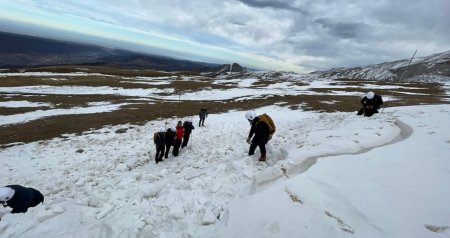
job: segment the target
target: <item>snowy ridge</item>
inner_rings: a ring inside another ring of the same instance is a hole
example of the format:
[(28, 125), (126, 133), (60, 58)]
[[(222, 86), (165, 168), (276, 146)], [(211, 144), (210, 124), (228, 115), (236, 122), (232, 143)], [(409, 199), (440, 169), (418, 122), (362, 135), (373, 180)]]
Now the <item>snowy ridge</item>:
[[(377, 80), (394, 81), (400, 78), (408, 64), (409, 59), (402, 60), (353, 68), (340, 68), (323, 71), (314, 72), (313, 74), (323, 78), (339, 78), (360, 79)], [(434, 54), (429, 56), (414, 58), (404, 76), (403, 80), (408, 81), (425, 81), (429, 82), (442, 81), (446, 81), (450, 80), (450, 51), (446, 51), (446, 52)]]
[[(332, 152), (325, 154), (321, 153), (317, 155), (308, 156), (308, 154), (292, 159), (287, 163), (285, 163), (280, 166), (275, 166), (262, 172), (256, 173), (253, 178), (253, 191), (259, 191), (263, 188), (281, 178), (285, 177), (287, 178), (295, 176), (306, 171), (317, 162), (319, 158), (331, 157), (348, 154), (354, 155), (357, 154), (365, 153), (375, 148), (384, 146), (390, 144), (397, 143), (409, 137), (412, 133), (412, 128), (399, 120), (394, 121), (394, 123), (400, 130), (396, 137), (389, 141), (379, 145), (377, 140), (375, 143), (365, 143), (361, 144), (357, 142), (360, 147), (353, 150), (349, 150), (344, 152), (340, 151)], [(278, 156), (278, 160), (288, 156), (287, 150), (280, 150), (280, 154)]]

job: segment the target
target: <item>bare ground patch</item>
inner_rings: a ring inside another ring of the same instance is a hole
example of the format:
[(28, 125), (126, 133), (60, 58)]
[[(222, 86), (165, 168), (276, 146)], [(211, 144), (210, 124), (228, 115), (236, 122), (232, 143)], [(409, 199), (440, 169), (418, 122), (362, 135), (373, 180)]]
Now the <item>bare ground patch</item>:
[[(116, 95), (61, 95), (39, 94), (0, 94), (0, 102), (15, 101), (24, 101), (48, 103), (57, 108), (87, 107), (90, 103), (107, 102), (114, 104), (131, 103), (116, 111), (100, 113), (53, 116), (20, 124), (1, 126), (0, 135), (0, 145), (4, 146), (11, 143), (26, 142), (49, 139), (68, 133), (80, 133), (94, 129), (98, 129), (108, 125), (116, 125), (129, 123), (139, 125), (158, 118), (182, 118), (188, 116), (196, 115), (201, 107), (206, 107), (210, 113), (219, 113), (231, 110), (248, 110), (273, 105), (294, 109), (311, 110), (325, 112), (333, 112), (337, 111), (350, 112), (360, 110), (360, 96), (352, 96), (344, 95), (334, 92), (357, 92), (363, 95), (369, 90), (361, 88), (331, 88), (310, 89), (320, 95), (306, 95), (302, 94), (285, 96), (267, 94), (257, 98), (233, 99), (227, 100), (183, 101), (164, 101), (157, 97), (145, 98)], [(195, 80), (185, 80), (182, 76), (169, 79), (170, 84), (156, 85), (137, 84), (128, 82), (121, 82), (124, 77), (140, 77), (173, 76), (174, 73), (146, 71), (135, 71), (101, 67), (91, 67), (77, 66), (84, 68), (86, 72), (114, 75), (116, 77), (92, 76), (69, 77), (65, 80), (48, 80), (38, 77), (0, 77), (0, 87), (39, 85), (51, 85), (90, 86), (94, 87), (103, 86), (129, 88), (173, 88), (177, 94), (215, 89), (231, 89), (235, 87), (227, 83), (219, 84), (213, 82), (217, 79), (196, 76)], [(450, 103), (442, 100), (450, 98), (439, 84), (421, 84), (409, 83), (401, 86), (413, 87), (418, 89), (378, 90), (374, 88), (375, 92), (384, 96), (393, 96), (394, 100), (385, 102), (384, 107), (430, 104)], [(48, 108), (10, 108), (0, 107), (0, 115), (10, 115)], [(265, 79), (257, 82), (252, 86), (261, 87), (285, 81), (277, 79)], [(47, 68), (42, 71), (63, 72), (81, 71), (63, 67)], [(362, 86), (368, 81), (360, 82), (339, 80), (339, 84)], [(308, 85), (307, 81), (288, 81), (296, 85), (303, 86)], [(374, 82), (369, 83), (380, 85), (396, 85), (392, 83)], [(426, 95), (404, 94), (405, 93), (420, 93)]]

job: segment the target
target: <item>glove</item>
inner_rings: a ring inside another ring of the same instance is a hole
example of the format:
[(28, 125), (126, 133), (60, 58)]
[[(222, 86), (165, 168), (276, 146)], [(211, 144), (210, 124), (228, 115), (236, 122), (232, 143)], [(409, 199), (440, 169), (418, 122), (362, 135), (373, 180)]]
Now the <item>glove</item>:
[(246, 142), (249, 144), (251, 144), (251, 138), (249, 138), (251, 137), (247, 138)]

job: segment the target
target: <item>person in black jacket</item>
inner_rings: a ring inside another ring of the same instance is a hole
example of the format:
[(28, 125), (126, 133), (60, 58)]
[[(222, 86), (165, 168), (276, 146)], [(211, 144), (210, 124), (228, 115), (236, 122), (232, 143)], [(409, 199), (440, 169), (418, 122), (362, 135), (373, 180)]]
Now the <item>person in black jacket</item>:
[(182, 148), (186, 147), (188, 142), (190, 138), (190, 134), (191, 134), (193, 129), (195, 129), (191, 121), (185, 121), (183, 124), (184, 129), (185, 129), (183, 137), (183, 141), (181, 147)]
[(248, 137), (246, 141), (249, 145), (250, 143), (249, 153), (248, 153), (250, 156), (254, 154), (257, 146), (259, 147), (261, 154), (259, 161), (265, 161), (266, 159), (266, 151), (265, 144), (269, 141), (270, 131), (269, 126), (257, 117), (255, 112), (249, 111), (251, 112), (247, 112), (245, 116), (250, 123), (251, 123), (251, 128)]
[(165, 132), (163, 131), (159, 132), (156, 132), (153, 139), (156, 146), (156, 151), (155, 160), (156, 164), (164, 160), (161, 158), (163, 158), (165, 150)]
[(165, 134), (165, 146), (166, 144), (165, 157), (167, 160), (168, 156), (171, 146), (174, 146), (175, 144), (175, 132), (172, 128), (168, 128)]
[(376, 113), (378, 113), (381, 105), (383, 104), (383, 101), (381, 96), (372, 92), (368, 92), (366, 96), (360, 100), (362, 107), (357, 114), (358, 115), (363, 115), (369, 117)]
[(204, 126), (205, 117), (206, 118), (208, 117), (208, 113), (206, 108), (202, 107), (199, 113), (199, 119), (200, 117), (199, 123), (199, 127)]
[(23, 213), (27, 212), (28, 208), (37, 206), (39, 204), (44, 202), (44, 197), (41, 192), (35, 189), (21, 186), (22, 185), (8, 185), (4, 187), (0, 187), (0, 201), (5, 207), (8, 206), (12, 208), (11, 213)]

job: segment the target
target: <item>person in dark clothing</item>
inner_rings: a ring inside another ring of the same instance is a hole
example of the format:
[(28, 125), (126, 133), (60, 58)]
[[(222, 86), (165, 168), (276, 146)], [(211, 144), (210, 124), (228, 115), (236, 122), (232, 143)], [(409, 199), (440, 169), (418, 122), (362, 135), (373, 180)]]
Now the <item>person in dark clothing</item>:
[(183, 124), (184, 130), (183, 141), (181, 147), (182, 148), (186, 147), (193, 129), (195, 129), (191, 121), (185, 121)]
[(180, 147), (182, 143), (182, 139), (184, 134), (184, 128), (181, 121), (179, 121), (176, 127), (176, 131), (175, 144), (172, 153), (174, 156), (178, 156)]
[(248, 153), (250, 156), (254, 154), (257, 146), (259, 147), (261, 155), (259, 159), (259, 161), (265, 161), (266, 159), (266, 150), (265, 145), (269, 140), (270, 130), (269, 132), (269, 127), (265, 122), (261, 121), (259, 117), (256, 116), (255, 112), (247, 112), (245, 116), (250, 123), (251, 127), (248, 137), (246, 141), (249, 145), (250, 143), (249, 153)]
[(37, 206), (39, 204), (44, 202), (44, 197), (41, 192), (33, 188), (24, 187), (20, 185), (8, 185), (4, 187), (0, 187), (0, 201), (5, 207), (8, 206), (12, 208), (11, 213), (23, 213), (27, 212), (28, 208)]
[(199, 123), (199, 127), (204, 126), (205, 117), (206, 118), (208, 117), (208, 113), (206, 108), (203, 107), (203, 109), (202, 107), (199, 113), (199, 119), (200, 117)]
[(366, 96), (360, 100), (362, 107), (357, 114), (358, 115), (363, 115), (364, 113), (364, 116), (370, 117), (374, 114), (379, 112), (380, 107), (383, 103), (382, 97), (379, 95), (372, 92), (368, 92)]
[(165, 157), (167, 160), (171, 146), (174, 146), (175, 142), (175, 132), (172, 128), (168, 128), (165, 134), (165, 144), (166, 148), (165, 153)]
[(156, 151), (155, 160), (156, 164), (164, 160), (161, 158), (163, 158), (165, 150), (165, 144), (166, 146), (165, 139), (165, 132), (163, 131), (159, 132), (157, 132), (155, 133), (153, 138), (155, 146), (156, 146)]

